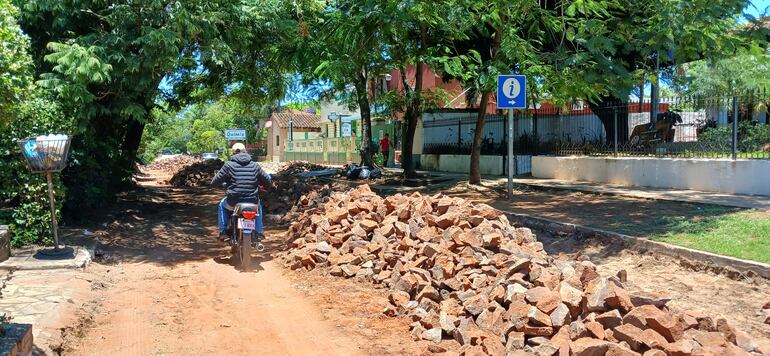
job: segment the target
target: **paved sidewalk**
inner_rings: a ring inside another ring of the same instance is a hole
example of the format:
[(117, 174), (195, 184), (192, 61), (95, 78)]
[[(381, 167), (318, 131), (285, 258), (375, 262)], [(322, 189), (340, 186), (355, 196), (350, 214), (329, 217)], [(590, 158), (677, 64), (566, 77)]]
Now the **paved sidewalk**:
[[(585, 182), (575, 182), (552, 179), (526, 178), (516, 178), (513, 183), (534, 187), (589, 192), (624, 196), (636, 198), (696, 203), (765, 210), (770, 210), (770, 197), (764, 196), (751, 196), (688, 190), (679, 190), (643, 187), (630, 187), (608, 184)], [(495, 182), (502, 183), (507, 182), (507, 178), (497, 178)]]
[(11, 257), (7, 260), (0, 263), (0, 270), (46, 270), (75, 269), (87, 266), (91, 261), (92, 257), (88, 249), (80, 246), (72, 246), (72, 253), (61, 256), (48, 256), (38, 253), (36, 248), (14, 249)]
[[(59, 335), (50, 330), (58, 330), (62, 319), (62, 314), (65, 308), (73, 308), (76, 298), (77, 285), (85, 283), (79, 276), (82, 270), (91, 260), (91, 254), (85, 247), (73, 246), (73, 254), (59, 258), (39, 255), (34, 248), (20, 249), (14, 249), (12, 258), (0, 263), (0, 314), (6, 313), (13, 318), (13, 322), (33, 324), (33, 337), (36, 346), (54, 344)], [(43, 352), (50, 355), (54, 352), (44, 348)]]

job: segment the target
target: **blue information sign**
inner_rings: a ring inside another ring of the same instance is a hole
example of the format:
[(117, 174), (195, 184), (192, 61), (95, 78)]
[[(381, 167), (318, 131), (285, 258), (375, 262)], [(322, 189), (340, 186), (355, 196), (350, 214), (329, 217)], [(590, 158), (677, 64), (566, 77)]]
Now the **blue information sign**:
[(526, 109), (526, 76), (522, 75), (498, 75), (497, 106), (498, 109)]

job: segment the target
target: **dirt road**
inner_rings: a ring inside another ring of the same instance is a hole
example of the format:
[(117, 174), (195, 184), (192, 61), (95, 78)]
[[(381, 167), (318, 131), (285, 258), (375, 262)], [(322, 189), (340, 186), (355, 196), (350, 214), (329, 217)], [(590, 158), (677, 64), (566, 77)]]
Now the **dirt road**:
[[(99, 229), (92, 229), (99, 242), (97, 264), (90, 268), (92, 290), (78, 313), (80, 322), (65, 330), (60, 351), (66, 355), (184, 355), (201, 352), (232, 355), (288, 354), (293, 355), (385, 355), (420, 354), (431, 348), (457, 349), (459, 345), (447, 339), (437, 346), (413, 341), (409, 336), (409, 319), (387, 317), (381, 312), (388, 303), (385, 291), (369, 283), (330, 277), (321, 270), (294, 272), (281, 267), (267, 252), (254, 257), (253, 270), (241, 273), (231, 265), (228, 248), (213, 239), (216, 223), (214, 213), (219, 191), (181, 189), (143, 184), (148, 188), (122, 196)], [(770, 285), (764, 280), (736, 281), (708, 273), (692, 271), (672, 259), (637, 254), (597, 241), (580, 241), (539, 232), (538, 237), (551, 255), (572, 258), (589, 257), (604, 275), (613, 275), (621, 269), (628, 270), (630, 290), (662, 291), (674, 298), (669, 305), (678, 310), (693, 309), (714, 315), (722, 315), (758, 340), (770, 338), (770, 330), (755, 313), (770, 293)], [(283, 246), (283, 229), (268, 231), (267, 251), (279, 251)]]
[(184, 263), (173, 267), (159, 267), (153, 264), (139, 263), (125, 266), (119, 279), (107, 293), (102, 314), (96, 324), (71, 352), (75, 355), (113, 354), (134, 354), (139, 355), (208, 353), (213, 354), (289, 354), (293, 355), (324, 354), (350, 355), (359, 353), (357, 342), (343, 335), (326, 322), (316, 307), (306, 300), (295, 290), (272, 262), (264, 260), (258, 273), (240, 273), (228, 265), (208, 260)]
[[(106, 289), (93, 291), (91, 310), (81, 310), (81, 324), (67, 331), (60, 351), (67, 355), (185, 355), (197, 353), (226, 355), (342, 355), (369, 354), (372, 346), (364, 333), (350, 332), (350, 325), (334, 324), (305, 292), (293, 286), (291, 279), (283, 274), (285, 270), (266, 253), (254, 257), (251, 271), (240, 272), (231, 265), (228, 248), (214, 240), (216, 192), (203, 190), (192, 192), (163, 187), (150, 187), (144, 191), (123, 197), (116, 208), (115, 221), (95, 231), (99, 241), (97, 261), (102, 261), (93, 274), (101, 274)], [(393, 330), (390, 340), (386, 325), (379, 325), (385, 333), (384, 342), (409, 344), (411, 340), (403, 330)], [(277, 250), (282, 243), (282, 232), (271, 231), (266, 241), (268, 250)]]

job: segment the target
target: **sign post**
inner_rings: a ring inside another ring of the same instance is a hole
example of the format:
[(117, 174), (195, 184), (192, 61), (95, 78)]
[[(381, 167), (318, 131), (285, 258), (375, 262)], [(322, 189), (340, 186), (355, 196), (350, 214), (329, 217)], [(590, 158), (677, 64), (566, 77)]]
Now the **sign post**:
[(513, 161), (513, 131), (514, 120), (513, 109), (526, 109), (526, 76), (522, 75), (498, 75), (497, 104), (497, 109), (508, 109), (508, 155), (507, 159), (508, 183), (507, 187), (509, 200), (512, 196), (514, 168)]

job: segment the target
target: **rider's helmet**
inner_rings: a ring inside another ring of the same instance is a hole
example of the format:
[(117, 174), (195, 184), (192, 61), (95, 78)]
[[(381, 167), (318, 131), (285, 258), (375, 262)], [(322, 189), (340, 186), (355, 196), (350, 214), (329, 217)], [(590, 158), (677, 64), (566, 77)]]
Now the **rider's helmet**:
[(237, 154), (235, 153), (245, 152), (245, 148), (244, 144), (240, 143), (236, 143), (232, 146), (231, 150), (231, 154)]

